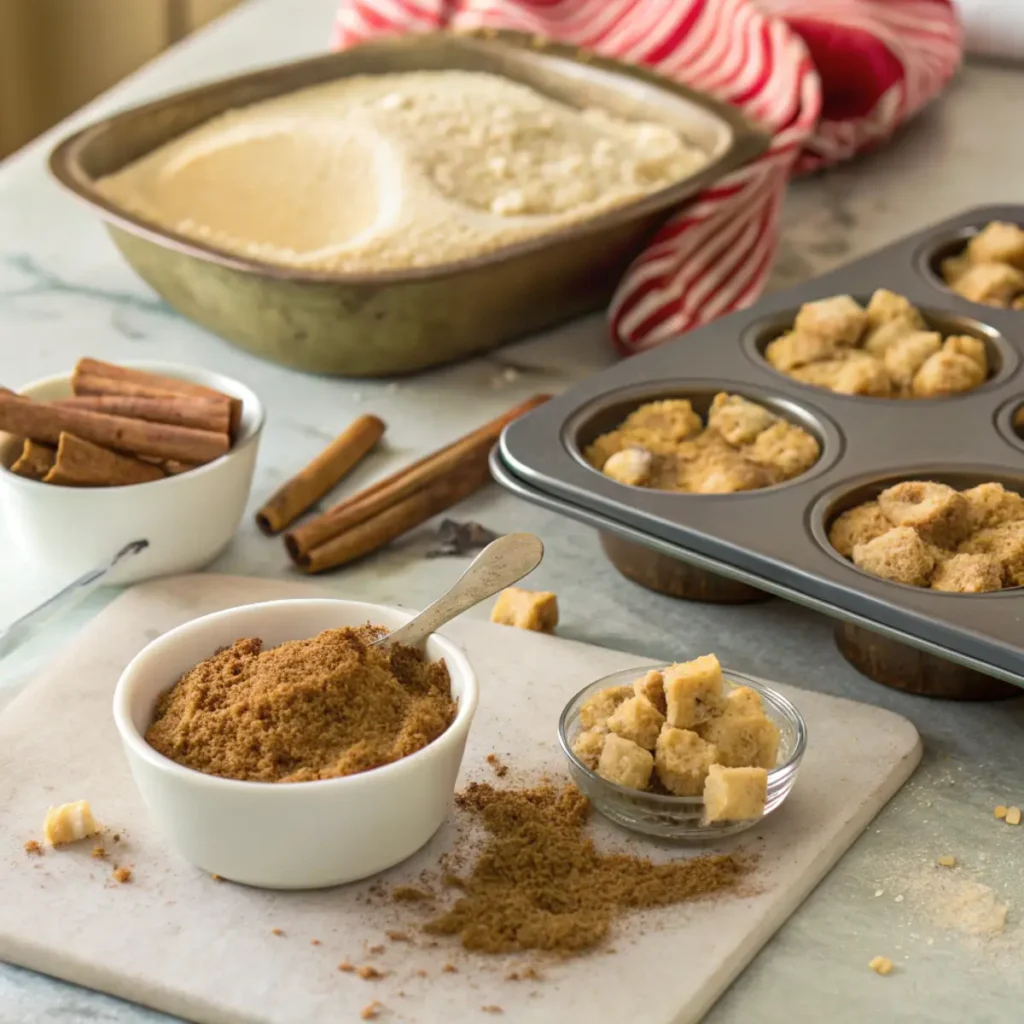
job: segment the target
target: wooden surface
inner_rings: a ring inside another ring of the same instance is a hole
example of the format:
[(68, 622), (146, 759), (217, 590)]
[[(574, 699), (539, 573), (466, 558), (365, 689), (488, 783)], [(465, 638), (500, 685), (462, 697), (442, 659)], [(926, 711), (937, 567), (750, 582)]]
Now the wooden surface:
[[(910, 722), (884, 710), (782, 686), (808, 720), (810, 743), (800, 778), (788, 803), (765, 823), (721, 848), (748, 848), (760, 853), (755, 895), (640, 915), (616, 927), (611, 943), (616, 952), (543, 967), (543, 982), (514, 982), (504, 976), (531, 958), (471, 958), (446, 942), (432, 949), (418, 936), (413, 944), (388, 942), (385, 930), (415, 927), (416, 915), (393, 904), (367, 902), (368, 883), (310, 893), (268, 893), (212, 880), (166, 849), (147, 818), (131, 781), (110, 714), (111, 695), (120, 670), (147, 641), (190, 617), (242, 603), (318, 593), (309, 584), (203, 575), (159, 581), (129, 591), (92, 622), (0, 717), (0, 958), (205, 1023), (358, 1021), (361, 1009), (376, 998), (387, 1008), (380, 1020), (430, 1023), (493, 1019), (480, 1008), (500, 1005), (506, 1021), (600, 1020), (609, 1024), (662, 1024), (697, 1021), (907, 778), (920, 758), (920, 739)], [(628, 655), (467, 619), (444, 630), (467, 650), (481, 678), (481, 701), (464, 762), (465, 778), (492, 778), (485, 757), (495, 751), (513, 767), (508, 783), (565, 774), (554, 739), (557, 715), (571, 694), (594, 678), (644, 661)], [(90, 858), (91, 844), (34, 858), (23, 852), (22, 843), (38, 835), (47, 805), (87, 797), (100, 820), (123, 836), (121, 844), (105, 841), (116, 862), (134, 867), (129, 885), (113, 883), (110, 863)], [(598, 819), (594, 828), (599, 844), (665, 858), (687, 855), (686, 850), (626, 835)], [(388, 884), (413, 880), (451, 844), (455, 827), (447, 824), (424, 851), (385, 875)], [(374, 983), (336, 969), (343, 957), (390, 972)], [(379, 942), (386, 950), (372, 956), (366, 948)], [(595, 984), (612, 972), (615, 984)], [(450, 961), (459, 973), (441, 972)]]

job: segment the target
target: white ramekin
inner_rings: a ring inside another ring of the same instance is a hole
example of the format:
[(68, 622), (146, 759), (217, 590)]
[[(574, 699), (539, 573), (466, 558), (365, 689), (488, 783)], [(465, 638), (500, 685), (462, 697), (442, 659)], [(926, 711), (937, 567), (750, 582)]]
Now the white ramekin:
[[(16, 475), (8, 469), (20, 450), (17, 440), (0, 431), (0, 491), (7, 527), (26, 564), (35, 565), (70, 580), (109, 560), (129, 542), (145, 539), (150, 546), (113, 570), (107, 582), (123, 585), (156, 576), (194, 571), (211, 562), (233, 537), (248, 501), (260, 437), (265, 417), (263, 405), (253, 391), (233, 379), (200, 368), (154, 361), (136, 361), (123, 365), (198, 383), (242, 399), (243, 411), (238, 436), (230, 452), (195, 470), (148, 483), (108, 488), (78, 488), (51, 485)], [(71, 396), (71, 373), (39, 380), (20, 389), (20, 393), (38, 400), (55, 400)]]
[(136, 784), (154, 820), (172, 847), (201, 869), (248, 885), (279, 889), (326, 887), (363, 878), (392, 866), (423, 847), (443, 822), (451, 803), (478, 694), (477, 679), (464, 653), (454, 643), (435, 633), (426, 642), (426, 657), (446, 660), (459, 710), (453, 723), (440, 737), (413, 755), (371, 771), (337, 779), (296, 783), (259, 783), (226, 779), (185, 768), (154, 750), (144, 739), (158, 698), (188, 669), (239, 638), (259, 637), (268, 648), (289, 640), (311, 638), (325, 629), (371, 623), (393, 629), (407, 622), (411, 614), (396, 609), (362, 602), (325, 599), (299, 599), (243, 606), (195, 619), (167, 633), (145, 647), (125, 669), (115, 688), (113, 713)]

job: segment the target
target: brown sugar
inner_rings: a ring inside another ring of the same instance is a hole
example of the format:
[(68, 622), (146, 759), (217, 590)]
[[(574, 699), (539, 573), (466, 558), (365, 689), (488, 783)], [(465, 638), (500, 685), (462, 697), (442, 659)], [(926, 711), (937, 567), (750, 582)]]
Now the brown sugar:
[(156, 750), (183, 765), (207, 774), (248, 781), (297, 782), (351, 775), (394, 762), (423, 748), (450, 727), (458, 708), (450, 693), (450, 676), (443, 661), (427, 662), (419, 651), (399, 645), (385, 649), (370, 646), (381, 630), (369, 627), (328, 630), (309, 640), (291, 641), (265, 651), (259, 639), (242, 639), (190, 669), (160, 700), (146, 739)]
[(133, 877), (132, 869), (125, 867), (119, 867), (114, 869), (113, 873), (113, 877), (118, 883), (125, 884), (130, 882)]
[(535, 949), (570, 954), (591, 950), (606, 938), (615, 918), (631, 911), (682, 903), (733, 891), (753, 866), (753, 860), (735, 855), (708, 855), (658, 864), (637, 856), (599, 853), (584, 831), (591, 807), (582, 793), (573, 786), (498, 790), (488, 784), (472, 783), (457, 799), (458, 806), (481, 819), (488, 838), (470, 874), (463, 881), (462, 894), (449, 909), (425, 925), (427, 933), (458, 936), (465, 949), (488, 953), (520, 952)]

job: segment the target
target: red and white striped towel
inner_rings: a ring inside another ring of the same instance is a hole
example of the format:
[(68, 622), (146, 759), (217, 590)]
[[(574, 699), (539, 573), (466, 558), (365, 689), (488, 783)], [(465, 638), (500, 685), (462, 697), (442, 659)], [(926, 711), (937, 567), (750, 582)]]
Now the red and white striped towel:
[(650, 348), (684, 331), (755, 302), (765, 284), (777, 245), (779, 212), (785, 186), (791, 174), (819, 169), (876, 145), (938, 93), (958, 67), (962, 51), (960, 27), (951, 0), (342, 0), (333, 35), (334, 48), (346, 48), (378, 35), (443, 28), (511, 28), (552, 38), (646, 66), (736, 105), (775, 133), (773, 144), (763, 156), (707, 189), (672, 216), (625, 274), (610, 307), (613, 341), (625, 355)]

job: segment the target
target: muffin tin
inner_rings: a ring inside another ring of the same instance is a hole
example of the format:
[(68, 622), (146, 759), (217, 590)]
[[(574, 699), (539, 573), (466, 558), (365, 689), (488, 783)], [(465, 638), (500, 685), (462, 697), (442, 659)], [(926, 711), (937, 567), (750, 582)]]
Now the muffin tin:
[[(897, 584), (866, 574), (836, 552), (827, 541), (827, 525), (840, 511), (903, 479), (933, 479), (964, 487), (992, 479), (1024, 493), (1024, 440), (1013, 418), (1024, 403), (1021, 362), (1024, 345), (1024, 312), (985, 307), (952, 293), (935, 273), (935, 262), (993, 219), (1024, 223), (1024, 205), (975, 209), (921, 232), (839, 270), (786, 291), (592, 377), (506, 429), (491, 461), (497, 480), (524, 498), (594, 525), (604, 532), (767, 592), (783, 596), (981, 672), (1024, 686), (1024, 587), (977, 595), (950, 594)], [(985, 340), (994, 366), (990, 379), (972, 392), (943, 398), (902, 400), (843, 395), (801, 383), (774, 370), (760, 355), (768, 341), (786, 328), (802, 303), (842, 293), (866, 301), (875, 289), (884, 287), (905, 296), (945, 332), (969, 333)], [(624, 486), (602, 475), (583, 459), (585, 446), (642, 403), (668, 397), (691, 398), (700, 413), (720, 389), (758, 401), (815, 434), (822, 446), (819, 461), (803, 475), (764, 490), (722, 495), (681, 494)]]

